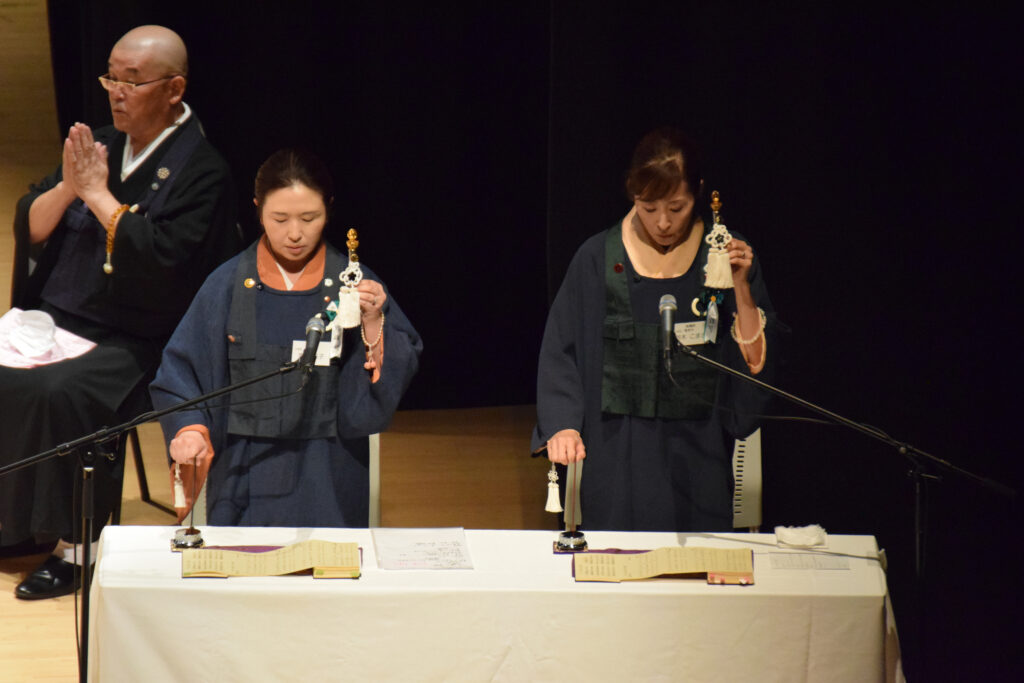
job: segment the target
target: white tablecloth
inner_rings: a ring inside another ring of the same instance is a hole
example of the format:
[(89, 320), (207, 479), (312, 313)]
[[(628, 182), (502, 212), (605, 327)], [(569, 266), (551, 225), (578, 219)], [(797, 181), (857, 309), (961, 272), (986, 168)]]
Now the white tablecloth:
[(309, 538), (358, 542), (363, 549), (363, 576), (357, 580), (317, 579), (307, 576), (213, 579), (180, 579), (180, 556), (169, 550), (173, 527), (108, 526), (103, 531), (91, 596), (90, 679), (97, 681), (263, 681), (267, 680), (452, 681), (845, 681), (858, 682), (899, 680), (899, 650), (873, 536), (830, 536), (827, 552), (847, 559), (848, 569), (773, 568), (771, 553), (809, 552), (779, 549), (772, 534), (698, 534), (587, 532), (590, 548), (648, 549), (674, 545), (753, 548), (755, 586), (710, 586), (699, 580), (659, 579), (618, 584), (576, 583), (571, 576), (569, 556), (552, 554), (553, 531), (465, 531), (474, 567), (470, 570), (378, 570), (370, 530), (203, 527), (206, 544), (285, 544)]

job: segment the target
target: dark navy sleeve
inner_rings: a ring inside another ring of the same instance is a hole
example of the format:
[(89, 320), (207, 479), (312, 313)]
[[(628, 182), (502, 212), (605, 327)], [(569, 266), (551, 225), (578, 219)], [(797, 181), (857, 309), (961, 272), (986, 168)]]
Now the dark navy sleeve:
[(390, 423), (404, 393), (418, 369), (419, 357), (423, 347), (422, 340), (384, 283), (363, 264), (364, 278), (380, 281), (388, 297), (384, 307), (385, 320), (383, 330), (383, 362), (378, 382), (371, 382), (370, 373), (364, 369), (365, 355), (361, 347), (347, 357), (340, 373), (338, 393), (338, 433), (341, 438), (354, 438), (384, 431)]
[[(531, 440), (531, 451), (536, 452), (557, 432), (564, 429), (574, 429), (582, 434), (584, 429), (585, 399), (585, 373), (594, 353), (593, 344), (587, 344), (586, 319), (600, 314), (592, 310), (603, 298), (603, 259), (596, 259), (594, 252), (594, 237), (575, 254), (565, 278), (550, 308), (539, 356), (537, 382), (537, 422)], [(598, 236), (603, 255), (603, 233)]]
[[(760, 426), (761, 417), (767, 411), (772, 397), (771, 393), (739, 378), (729, 377), (724, 381), (724, 392), (720, 404), (729, 408), (722, 416), (722, 423), (729, 436), (738, 439), (744, 439)], [(783, 340), (789, 328), (778, 319), (765, 284), (760, 260), (756, 256), (748, 275), (754, 302), (765, 312), (766, 322), (764, 333), (767, 346), (765, 366), (755, 379), (772, 385), (777, 379)], [(736, 342), (731, 339), (729, 328), (733, 319), (723, 320), (720, 332), (726, 345), (729, 365), (749, 375), (749, 369)]]
[[(226, 331), (232, 289), (231, 281), (237, 267), (237, 257), (225, 263), (210, 276), (198, 293), (164, 349), (161, 365), (149, 389), (153, 404), (157, 410), (168, 408), (225, 386), (229, 384)], [(164, 416), (160, 420), (166, 442), (170, 442), (181, 428), (196, 424), (208, 426), (215, 451), (222, 444), (226, 426), (226, 410), (203, 405)], [(213, 401), (216, 406), (227, 402), (226, 396)]]

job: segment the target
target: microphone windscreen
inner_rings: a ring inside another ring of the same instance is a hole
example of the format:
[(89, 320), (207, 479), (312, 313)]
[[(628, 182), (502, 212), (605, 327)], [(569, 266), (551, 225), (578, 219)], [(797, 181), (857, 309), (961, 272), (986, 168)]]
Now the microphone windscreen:
[(666, 310), (670, 310), (674, 311), (677, 310), (677, 305), (676, 298), (672, 295), (667, 294), (662, 296), (659, 303), (659, 314), (662, 313)]
[(307, 335), (311, 330), (316, 330), (322, 333), (325, 331), (325, 324), (322, 319), (318, 314), (309, 320), (306, 326), (306, 331)]

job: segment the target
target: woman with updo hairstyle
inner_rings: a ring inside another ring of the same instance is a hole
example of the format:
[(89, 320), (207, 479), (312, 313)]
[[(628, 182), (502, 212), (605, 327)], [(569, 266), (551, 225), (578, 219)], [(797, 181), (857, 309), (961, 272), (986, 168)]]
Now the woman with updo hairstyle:
[[(385, 430), (418, 366), (421, 339), (385, 286), (361, 261), (362, 278), (355, 286), (358, 302), (358, 322), (342, 327), (339, 317), (321, 339), (313, 366), (276, 375), (199, 406), (160, 418), (172, 464), (172, 479), (185, 490), (185, 499), (174, 504), (183, 520), (205, 478), (207, 523), (215, 526), (364, 527), (369, 523), (369, 435)], [(297, 358), (304, 349), (307, 323), (338, 297), (349, 258), (323, 239), (333, 203), (333, 182), (325, 165), (309, 151), (286, 149), (273, 153), (257, 171), (253, 198), (263, 234), (253, 245), (215, 271), (204, 284), (165, 349), (160, 369), (150, 389), (155, 408), (161, 409), (270, 372)]]
[(753, 432), (768, 397), (738, 378), (730, 377), (677, 352), (671, 359), (671, 377), (663, 359), (659, 304), (666, 294), (676, 298), (675, 334), (701, 354), (754, 376), (771, 371), (774, 362), (768, 348), (778, 326), (752, 245), (734, 230), (725, 245), (732, 287), (708, 286), (705, 275), (712, 221), (701, 216), (706, 207), (699, 155), (695, 144), (676, 128), (661, 128), (646, 135), (636, 146), (625, 184), (631, 207), (622, 221), (585, 241), (576, 253), (549, 313), (539, 360), (537, 405), (538, 419), (531, 446), (559, 466), (583, 462), (579, 493), (582, 518), (574, 520), (587, 529), (687, 531), (723, 531), (732, 529), (732, 444)]

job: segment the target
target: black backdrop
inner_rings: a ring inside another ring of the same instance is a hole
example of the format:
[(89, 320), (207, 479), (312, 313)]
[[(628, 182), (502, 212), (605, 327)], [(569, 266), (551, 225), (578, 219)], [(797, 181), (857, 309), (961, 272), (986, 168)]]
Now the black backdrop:
[[(383, 276), (426, 340), (423, 367), (402, 406), (424, 408), (531, 403), (545, 309), (576, 245), (626, 213), (622, 182), (631, 147), (645, 130), (667, 122), (687, 128), (706, 148), (706, 185), (723, 193), (725, 222), (749, 236), (764, 265), (775, 306), (791, 328), (782, 387), (980, 474), (1018, 486), (1019, 288), (1013, 264), (1019, 259), (1020, 47), (1010, 12), (829, 6), (805, 3), (451, 3), (428, 7), (389, 2), (164, 3), (123, 2), (50, 3), (60, 123), (109, 121), (104, 93), (95, 82), (114, 40), (132, 25), (161, 22), (180, 32), (190, 49), (192, 72), (187, 98), (236, 172), (243, 217), (255, 235), (249, 187), (258, 163), (279, 146), (304, 143), (322, 153), (340, 182), (334, 237), (351, 226), (360, 229), (363, 259)], [(953, 475), (930, 487), (926, 580), (913, 579), (913, 498), (905, 461), (887, 447), (845, 429), (771, 421), (765, 428), (765, 525), (819, 523), (833, 533), (874, 533), (890, 555), (889, 579), (912, 680), (999, 680), (1021, 659), (1013, 634), (1019, 565), (1017, 505)], [(775, 414), (805, 414), (777, 403)]]

